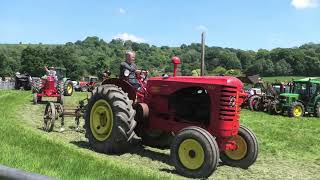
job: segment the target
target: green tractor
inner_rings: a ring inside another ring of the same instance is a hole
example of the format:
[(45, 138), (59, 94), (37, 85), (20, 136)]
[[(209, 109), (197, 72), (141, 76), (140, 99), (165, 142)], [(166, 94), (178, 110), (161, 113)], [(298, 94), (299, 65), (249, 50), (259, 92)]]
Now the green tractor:
[(291, 93), (284, 93), (280, 94), (278, 107), (287, 112), (288, 116), (293, 117), (301, 117), (305, 115), (306, 113), (308, 114), (312, 114), (316, 117), (320, 117), (320, 78), (309, 77), (311, 78), (306, 78), (294, 81), (293, 82), (292, 90)]
[(64, 82), (62, 83), (64, 91), (64, 96), (71, 96), (73, 94), (74, 88), (73, 83), (70, 78), (67, 78), (66, 73), (66, 68), (58, 67), (55, 68), (57, 77), (60, 82)]

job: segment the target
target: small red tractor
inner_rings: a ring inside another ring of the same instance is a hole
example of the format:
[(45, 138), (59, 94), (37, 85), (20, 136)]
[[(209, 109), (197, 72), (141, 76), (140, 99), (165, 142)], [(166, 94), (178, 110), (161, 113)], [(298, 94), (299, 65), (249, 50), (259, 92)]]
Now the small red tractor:
[(42, 97), (56, 97), (58, 102), (61, 104), (65, 103), (64, 102), (64, 97), (63, 93), (64, 91), (63, 82), (60, 82), (60, 83), (56, 80), (54, 76), (48, 76), (44, 79), (40, 79), (40, 78), (33, 82), (32, 87), (33, 85), (33, 103), (36, 104), (42, 101)]
[(98, 77), (92, 76), (87, 76), (85, 77), (84, 77), (82, 81), (79, 81), (75, 87), (75, 90), (85, 92), (87, 91), (90, 92), (97, 86), (98, 81)]
[[(99, 86), (92, 91), (92, 95), (88, 101), (84, 113), (86, 135), (90, 145), (95, 151), (107, 153), (119, 153), (127, 151), (133, 138), (137, 135), (142, 138), (142, 143), (149, 146), (161, 148), (170, 148), (172, 161), (178, 173), (188, 177), (201, 178), (210, 176), (218, 166), (219, 158), (223, 164), (247, 169), (256, 161), (258, 154), (258, 142), (253, 132), (246, 127), (240, 124), (240, 106), (243, 102), (245, 95), (242, 82), (234, 77), (222, 76), (206, 77), (176, 76), (177, 65), (181, 63), (179, 57), (173, 57), (174, 68), (174, 76), (165, 75), (161, 77), (151, 77), (146, 82), (147, 71), (143, 71), (135, 77), (140, 84), (140, 88), (133, 87), (128, 81), (115, 78), (107, 79)], [(128, 72), (124, 72), (124, 76), (129, 76)]]
[(56, 76), (45, 76), (41, 78), (32, 78), (32, 84), (33, 100), (34, 104), (36, 104), (42, 100), (42, 97), (57, 97), (57, 101), (62, 104), (63, 104), (64, 96), (71, 96), (73, 93), (74, 89), (72, 81), (68, 78), (66, 76), (66, 69), (61, 67), (57, 67), (55, 68), (56, 74)]

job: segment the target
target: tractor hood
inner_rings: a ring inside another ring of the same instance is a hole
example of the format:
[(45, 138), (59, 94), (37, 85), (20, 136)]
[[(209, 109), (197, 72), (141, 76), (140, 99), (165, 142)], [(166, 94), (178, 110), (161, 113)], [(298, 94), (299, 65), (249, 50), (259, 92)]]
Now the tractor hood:
[(187, 76), (178, 76), (174, 77), (168, 76), (170, 77), (153, 77), (147, 80), (150, 81), (157, 81), (182, 82), (186, 83), (203, 84), (219, 85), (232, 86), (237, 87), (242, 89), (243, 88), (243, 84), (238, 78), (230, 76)]
[(283, 93), (281, 94), (280, 95), (280, 96), (292, 98), (294, 98), (298, 99), (299, 98), (299, 94), (289, 93)]

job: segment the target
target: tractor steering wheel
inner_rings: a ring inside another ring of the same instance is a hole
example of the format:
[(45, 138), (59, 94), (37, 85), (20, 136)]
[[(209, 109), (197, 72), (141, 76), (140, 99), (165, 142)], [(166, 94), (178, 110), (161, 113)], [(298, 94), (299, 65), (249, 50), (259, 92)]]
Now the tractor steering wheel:
[(139, 75), (140, 78), (144, 81), (147, 79), (148, 75), (148, 71), (144, 69), (141, 69)]

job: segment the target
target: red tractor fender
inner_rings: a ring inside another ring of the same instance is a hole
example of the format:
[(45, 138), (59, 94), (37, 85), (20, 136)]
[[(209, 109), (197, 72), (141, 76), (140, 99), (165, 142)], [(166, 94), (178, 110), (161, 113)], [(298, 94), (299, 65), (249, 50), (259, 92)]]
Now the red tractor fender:
[(136, 91), (134, 87), (128, 82), (124, 80), (116, 78), (111, 78), (109, 79), (105, 79), (102, 83), (102, 85), (107, 84), (113, 84), (119, 87), (121, 87), (124, 92), (128, 93), (128, 95), (129, 99), (133, 101), (134, 102), (135, 102), (136, 96)]

